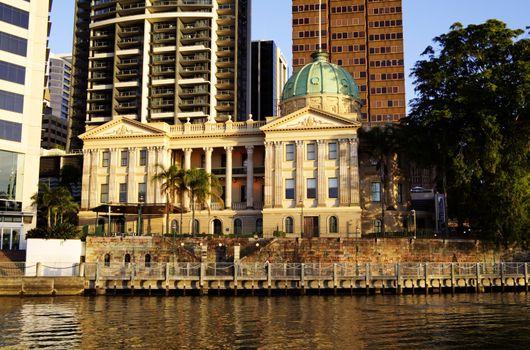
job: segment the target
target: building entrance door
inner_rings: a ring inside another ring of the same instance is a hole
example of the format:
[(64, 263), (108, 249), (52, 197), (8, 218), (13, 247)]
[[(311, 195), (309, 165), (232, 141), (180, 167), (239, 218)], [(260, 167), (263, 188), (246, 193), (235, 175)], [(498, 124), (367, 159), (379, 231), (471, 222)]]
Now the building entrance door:
[(317, 216), (306, 216), (308, 217), (304, 217), (304, 226), (303, 237), (305, 238), (318, 237), (319, 235), (319, 221)]

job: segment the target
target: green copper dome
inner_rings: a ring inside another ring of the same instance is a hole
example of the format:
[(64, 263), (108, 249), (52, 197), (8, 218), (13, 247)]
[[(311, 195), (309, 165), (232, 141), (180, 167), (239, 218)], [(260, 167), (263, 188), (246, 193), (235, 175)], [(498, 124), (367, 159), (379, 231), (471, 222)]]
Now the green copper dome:
[(327, 53), (320, 52), (312, 53), (313, 62), (304, 66), (291, 77), (285, 85), (282, 96), (282, 101), (295, 97), (319, 94), (337, 94), (350, 96), (360, 101), (359, 88), (351, 74), (341, 67), (335, 64), (329, 62)]

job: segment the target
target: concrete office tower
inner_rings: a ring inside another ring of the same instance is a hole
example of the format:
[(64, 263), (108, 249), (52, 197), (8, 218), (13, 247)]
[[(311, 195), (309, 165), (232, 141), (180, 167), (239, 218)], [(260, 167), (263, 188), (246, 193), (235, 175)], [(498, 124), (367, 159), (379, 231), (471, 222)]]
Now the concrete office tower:
[(47, 39), (50, 27), (49, 16), (51, 1), (0, 0), (0, 175), (0, 249), (25, 249), (25, 236), (27, 231), (36, 226), (36, 212), (31, 199), (38, 189), (38, 172), (40, 148), (43, 101), (43, 89), (45, 85), (45, 66), (47, 59)]
[(252, 48), (251, 88), (252, 92), (251, 105), (251, 110), (254, 120), (265, 120), (265, 117), (276, 116), (283, 88), (287, 80), (288, 76), (288, 68), (287, 63), (280, 49), (275, 45), (274, 41), (252, 41)]
[[(166, 122), (170, 124), (181, 124), (189, 119), (192, 124), (209, 121), (223, 121), (230, 118), (246, 120), (249, 112), (247, 104), (250, 92), (248, 86), (250, 31), (250, 0), (77, 0), (73, 56), (74, 74), (72, 117), (74, 126), (72, 134), (79, 133), (81, 117), (88, 128), (120, 117), (124, 117), (143, 122)], [(83, 107), (75, 100), (82, 94), (86, 94), (86, 103)]]
[(51, 54), (47, 66), (48, 73), (47, 78), (47, 93), (46, 95), (47, 105), (44, 109), (42, 125), (42, 134), (41, 147), (45, 149), (59, 148), (64, 149), (66, 145), (71, 83), (71, 55), (58, 55)]
[(48, 80), (47, 84), (50, 94), (50, 101), (51, 113), (53, 116), (67, 120), (69, 113), (69, 105), (71, 84), (72, 58), (71, 54), (51, 54), (48, 65)]
[(322, 50), (329, 53), (331, 62), (341, 66), (351, 73), (360, 86), (362, 100), (364, 105), (362, 109), (362, 121), (372, 123), (396, 122), (405, 115), (406, 102), (405, 97), (402, 14), (402, 0), (355, 0), (292, 0), (293, 26), (293, 67), (295, 71), (311, 61), (310, 55), (319, 47), (319, 8), (321, 2)]

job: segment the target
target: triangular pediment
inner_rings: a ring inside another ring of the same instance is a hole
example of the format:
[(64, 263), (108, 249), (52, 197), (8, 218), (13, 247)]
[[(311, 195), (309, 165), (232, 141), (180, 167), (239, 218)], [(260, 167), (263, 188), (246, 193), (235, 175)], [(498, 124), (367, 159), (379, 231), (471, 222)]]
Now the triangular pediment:
[(356, 128), (360, 127), (361, 123), (350, 118), (310, 107), (306, 107), (285, 116), (275, 118), (260, 129), (265, 132), (274, 131), (299, 130), (308, 129), (315, 130), (313, 129)]
[(164, 135), (164, 131), (144, 123), (139, 122), (128, 118), (120, 117), (88, 131), (78, 137), (83, 140), (97, 138), (131, 137), (142, 136), (157, 136)]

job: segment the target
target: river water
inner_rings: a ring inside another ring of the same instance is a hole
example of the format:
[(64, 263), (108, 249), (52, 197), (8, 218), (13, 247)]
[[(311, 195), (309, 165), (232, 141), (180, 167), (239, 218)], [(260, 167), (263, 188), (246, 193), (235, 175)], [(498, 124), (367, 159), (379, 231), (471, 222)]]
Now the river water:
[(0, 298), (0, 349), (29, 349), (38, 348), (61, 349), (365, 349), (492, 349), (528, 349), (530, 345), (530, 294), (474, 294), (415, 296), (329, 296), (221, 297), (133, 297), (121, 296), (33, 298)]

